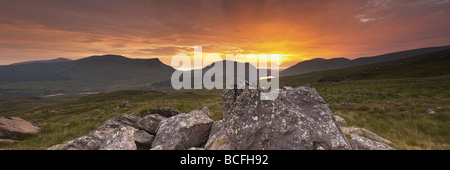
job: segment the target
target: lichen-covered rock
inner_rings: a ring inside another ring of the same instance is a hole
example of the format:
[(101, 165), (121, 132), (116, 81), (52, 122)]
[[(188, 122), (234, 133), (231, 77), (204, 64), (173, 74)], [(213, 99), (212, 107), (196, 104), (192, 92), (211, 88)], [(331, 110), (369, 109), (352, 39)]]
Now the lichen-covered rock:
[(221, 119), (220, 121), (214, 122), (212, 126), (210, 135), (208, 140), (205, 146), (206, 149), (211, 150), (234, 150), (236, 149), (233, 145), (228, 139), (228, 137), (226, 134), (226, 130), (222, 130), (226, 127), (224, 127), (224, 123)]
[(166, 119), (166, 118), (158, 114), (149, 114), (151, 115), (146, 115), (146, 116), (142, 118), (137, 121), (137, 127), (138, 129), (142, 129), (153, 135), (155, 135), (159, 124), (162, 120)]
[(346, 126), (347, 124), (346, 120), (339, 116), (335, 115), (334, 118), (335, 116), (336, 123), (340, 126)]
[(381, 142), (374, 141), (364, 137), (360, 136), (356, 134), (351, 134), (350, 144), (354, 150), (394, 150), (393, 148), (386, 144)]
[(138, 150), (147, 150), (151, 149), (151, 146), (154, 139), (154, 136), (143, 130), (139, 130), (135, 135), (135, 142)]
[(143, 116), (145, 116), (149, 114), (158, 114), (167, 118), (180, 114), (181, 114), (181, 112), (173, 108), (167, 107), (164, 107), (160, 108), (153, 108), (149, 109), (149, 113), (147, 114), (143, 114)]
[(87, 136), (84, 136), (72, 141), (59, 145), (49, 148), (49, 149), (72, 150), (96, 150), (100, 149), (111, 150), (136, 150), (135, 138), (135, 134), (137, 129), (129, 125), (130, 124), (132, 125), (129, 118), (135, 118), (131, 116), (124, 115), (108, 120), (102, 125)]
[(363, 128), (351, 127), (341, 127), (341, 129), (343, 132), (343, 133), (351, 135), (351, 134), (355, 134), (360, 136), (364, 136), (377, 141), (385, 143), (390, 145), (394, 143), (390, 141), (384, 138), (383, 138), (376, 134), (368, 130)]
[(208, 138), (213, 120), (209, 118), (207, 114), (201, 110), (195, 110), (186, 114), (179, 114), (166, 119), (160, 122), (160, 124), (154, 140), (152, 144), (152, 148), (166, 150), (184, 150), (188, 149), (192, 147), (199, 147), (205, 144)]
[(207, 115), (211, 117), (212, 115), (213, 117), (214, 113), (210, 111), (208, 107), (206, 106), (205, 105), (202, 109), (202, 111), (206, 113)]
[(223, 90), (221, 94), (225, 101), (222, 111), (224, 121), (215, 125), (208, 141), (206, 145), (206, 149), (248, 149), (261, 150), (265, 149), (274, 150), (295, 150), (332, 149), (351, 149), (346, 138), (336, 123), (330, 110), (314, 88), (305, 86), (296, 88), (284, 88), (279, 90), (278, 98), (274, 100), (260, 100), (260, 95), (261, 89), (249, 89), (247, 85), (244, 89), (231, 89)]
[(138, 128), (137, 122), (140, 120), (140, 117), (135, 116), (126, 114), (123, 114), (119, 116), (112, 119), (112, 121), (115, 121), (121, 123), (121, 124), (133, 127)]
[(122, 126), (118, 128), (117, 128), (113, 131), (112, 132), (110, 137), (106, 138), (106, 139), (101, 145), (99, 149), (100, 150), (136, 150), (137, 148), (136, 144), (135, 143), (135, 134), (138, 130), (130, 126)]
[(15, 139), (25, 134), (35, 134), (39, 133), (40, 129), (40, 128), (27, 121), (17, 117), (7, 117), (9, 118), (0, 117), (0, 139)]

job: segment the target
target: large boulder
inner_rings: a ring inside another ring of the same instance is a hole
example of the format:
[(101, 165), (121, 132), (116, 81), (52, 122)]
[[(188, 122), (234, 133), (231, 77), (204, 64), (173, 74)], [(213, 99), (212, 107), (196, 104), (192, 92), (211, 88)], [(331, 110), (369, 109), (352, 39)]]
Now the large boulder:
[(39, 133), (40, 129), (40, 128), (27, 121), (17, 117), (10, 117), (6, 118), (2, 117), (0, 119), (0, 139), (14, 139), (18, 138), (24, 134), (35, 134)]
[(161, 121), (157, 132), (154, 140), (152, 144), (152, 148), (156, 150), (158, 149), (167, 150), (185, 150), (194, 147), (200, 147), (205, 144), (208, 139), (213, 122), (203, 110), (195, 110), (185, 114), (179, 114), (166, 119)]
[(54, 146), (49, 149), (72, 150), (134, 150), (138, 149), (135, 143), (135, 135), (138, 129), (134, 128), (132, 122), (137, 121), (139, 117), (135, 117), (130, 115), (121, 115), (121, 116), (111, 119), (107, 121), (102, 125), (87, 136), (84, 136), (72, 141), (70, 141), (64, 144)]
[(205, 144), (206, 149), (218, 149), (261, 150), (265, 149), (274, 150), (292, 150), (337, 149), (351, 149), (347, 140), (336, 123), (332, 113), (323, 100), (314, 88), (305, 86), (296, 88), (287, 87), (280, 89), (278, 97), (274, 100), (260, 100), (260, 92), (265, 92), (261, 88), (249, 89), (248, 85), (243, 89), (231, 89), (223, 90), (221, 94), (225, 101), (222, 111), (223, 115), (223, 121), (215, 123), (206, 146)]

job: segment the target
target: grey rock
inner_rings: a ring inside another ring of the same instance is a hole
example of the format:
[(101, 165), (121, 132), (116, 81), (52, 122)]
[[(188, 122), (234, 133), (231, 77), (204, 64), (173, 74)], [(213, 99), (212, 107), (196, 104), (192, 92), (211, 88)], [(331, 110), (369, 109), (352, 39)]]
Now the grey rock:
[(161, 121), (155, 138), (152, 144), (152, 148), (156, 148), (164, 150), (184, 150), (188, 149), (192, 147), (199, 147), (206, 143), (211, 129), (211, 125), (213, 124), (213, 120), (210, 119), (207, 114), (201, 110), (195, 110), (185, 114), (180, 114), (166, 119)]
[(107, 138), (107, 140), (101, 144), (99, 150), (136, 150), (137, 148), (136, 144), (135, 143), (135, 134), (137, 130), (137, 129), (134, 128), (129, 126), (122, 126), (112, 131), (111, 137)]
[(167, 119), (166, 118), (158, 114), (151, 114), (146, 116), (142, 118), (140, 118), (137, 122), (137, 128), (140, 129), (144, 130), (153, 135), (155, 135), (157, 131), (158, 126), (160, 122), (161, 121), (165, 119)]
[(136, 132), (135, 137), (135, 142), (138, 150), (147, 150), (151, 149), (152, 143), (154, 139), (154, 136), (143, 130), (140, 130)]
[(225, 101), (222, 111), (223, 113), (223, 121), (215, 124), (206, 145), (206, 149), (217, 149), (262, 150), (266, 149), (271, 150), (295, 150), (332, 149), (351, 149), (347, 140), (336, 123), (330, 110), (314, 88), (305, 86), (293, 89), (289, 88), (280, 89), (278, 98), (272, 101), (268, 100), (260, 100), (260, 95), (261, 89), (250, 89), (247, 87), (244, 89), (231, 89), (223, 90), (221, 94)]
[(126, 102), (126, 103), (119, 104), (117, 107), (118, 108), (132, 107), (134, 107), (134, 104)]
[(434, 110), (430, 108), (428, 108), (427, 113), (433, 115), (438, 113)]
[(180, 114), (181, 112), (173, 108), (167, 107), (163, 107), (161, 108), (153, 108), (149, 109), (149, 113), (148, 114), (144, 114), (144, 116), (148, 115), (149, 114), (158, 114), (167, 118)]
[(138, 124), (137, 123), (140, 118), (136, 116), (125, 114), (123, 114), (117, 117), (112, 119), (112, 121), (116, 121), (125, 125), (133, 127), (138, 128)]
[(386, 144), (381, 142), (374, 141), (364, 137), (360, 136), (356, 134), (351, 134), (350, 144), (351, 144), (353, 149), (356, 150), (394, 150), (393, 148)]
[(0, 139), (15, 139), (25, 134), (37, 134), (40, 132), (40, 128), (34, 124), (27, 121), (23, 119), (16, 117), (10, 117), (4, 118), (6, 117), (0, 117)]
[(111, 119), (107, 121), (87, 136), (84, 136), (72, 141), (62, 144), (54, 146), (48, 149), (69, 150), (96, 150), (100, 149), (111, 150), (136, 150), (135, 138), (135, 134), (137, 129), (129, 125), (130, 123), (130, 118), (134, 118), (133, 116), (121, 115), (121, 116)]
[(210, 135), (208, 140), (205, 146), (206, 149), (211, 150), (234, 150), (236, 149), (228, 138), (224, 124), (224, 123), (221, 119), (220, 121), (214, 122), (212, 126)]
[(213, 117), (214, 113), (210, 111), (208, 107), (206, 106), (205, 105), (202, 109), (202, 111), (206, 113), (207, 115), (211, 117), (212, 115)]
[(385, 144), (393, 145), (394, 143), (368, 130), (363, 128), (351, 127), (341, 127), (341, 129), (343, 132), (343, 133), (351, 135), (351, 134), (355, 134), (360, 136), (364, 136), (380, 142), (387, 143)]
[(163, 150), (162, 146), (161, 145), (158, 145), (153, 147), (149, 150)]
[(347, 124), (346, 120), (339, 116), (335, 115), (334, 115), (336, 122), (339, 126), (346, 126)]
[(193, 148), (189, 148), (188, 150), (207, 150), (205, 148), (195, 147), (191, 147)]
[(347, 108), (354, 108), (355, 106), (355, 105), (350, 103), (346, 103), (343, 105)]

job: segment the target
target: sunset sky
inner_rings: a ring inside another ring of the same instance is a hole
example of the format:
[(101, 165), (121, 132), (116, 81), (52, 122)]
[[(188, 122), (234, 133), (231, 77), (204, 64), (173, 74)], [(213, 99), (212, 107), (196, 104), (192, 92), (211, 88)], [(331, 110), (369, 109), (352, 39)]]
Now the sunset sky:
[(234, 54), (278, 54), (283, 55), (282, 69), (302, 61), (315, 58), (328, 58), (345, 57), (351, 59), (410, 49), (434, 46), (450, 45), (450, 0), (278, 0), (189, 0), (183, 1), (161, 0), (10, 0), (0, 0), (0, 65), (23, 61), (49, 59), (61, 57), (77, 59), (94, 55), (117, 54), (132, 58), (160, 58), (164, 63), (169, 64), (172, 56), (178, 53), (192, 54), (194, 45), (203, 45), (203, 53)]

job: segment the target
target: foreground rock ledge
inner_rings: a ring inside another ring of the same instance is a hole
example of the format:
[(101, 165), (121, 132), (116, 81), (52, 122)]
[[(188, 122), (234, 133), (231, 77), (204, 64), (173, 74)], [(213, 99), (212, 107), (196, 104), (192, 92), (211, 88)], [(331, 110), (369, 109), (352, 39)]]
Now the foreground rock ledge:
[[(334, 116), (324, 101), (314, 88), (306, 86), (295, 88), (287, 87), (280, 89), (278, 99), (271, 101), (264, 101), (260, 100), (261, 89), (250, 89), (247, 85), (244, 89), (231, 89), (222, 91), (221, 95), (225, 101), (223, 108), (223, 120), (214, 122), (207, 116), (213, 114), (207, 107), (187, 113), (183, 113), (173, 108), (162, 108), (150, 109), (150, 113), (138, 117), (130, 115), (122, 115), (107, 121), (89, 135), (63, 144), (53, 146), (48, 149), (57, 149), (70, 150), (74, 149), (89, 150), (105, 149), (112, 150), (134, 150), (138, 149), (165, 150), (237, 150), (347, 150), (351, 149), (360, 150), (391, 150), (391, 142), (363, 128), (347, 127), (340, 128), (336, 120), (337, 118), (341, 125), (346, 125), (345, 120)], [(349, 143), (343, 132), (351, 137)]]
[(226, 102), (222, 109), (223, 115), (223, 120), (214, 123), (209, 139), (205, 147), (211, 150), (219, 149), (258, 150), (324, 150), (352, 149), (349, 143), (337, 124), (330, 110), (314, 88), (305, 86), (296, 88), (287, 87), (279, 90), (279, 95), (277, 99), (272, 101), (266, 101), (260, 100), (260, 89), (249, 89), (248, 86), (244, 89), (232, 89), (222, 91), (222, 96)]
[(204, 111), (205, 109), (201, 110), (195, 110), (186, 114), (180, 114), (166, 119), (160, 122), (159, 127), (152, 145), (152, 148), (155, 148), (165, 150), (183, 150), (188, 149), (194, 147), (201, 147), (205, 144), (208, 139), (213, 120), (208, 117), (208, 113)]

